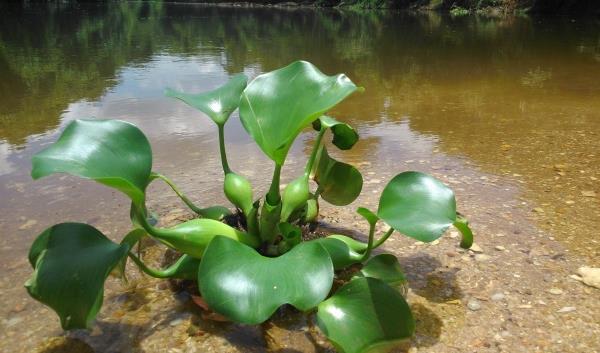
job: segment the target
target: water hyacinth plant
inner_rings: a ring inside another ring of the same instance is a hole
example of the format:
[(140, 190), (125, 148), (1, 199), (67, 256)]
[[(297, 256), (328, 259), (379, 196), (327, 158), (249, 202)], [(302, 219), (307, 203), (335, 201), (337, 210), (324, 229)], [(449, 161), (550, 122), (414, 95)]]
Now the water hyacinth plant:
[[(340, 233), (304, 241), (301, 226), (317, 220), (321, 200), (337, 206), (348, 205), (360, 195), (363, 179), (356, 167), (331, 158), (322, 142), (325, 135), (330, 130), (335, 147), (344, 150), (351, 149), (360, 137), (351, 126), (324, 114), (359, 88), (345, 75), (326, 76), (309, 62), (297, 61), (283, 68), (258, 76), (248, 84), (245, 75), (234, 76), (223, 87), (201, 94), (187, 94), (167, 89), (167, 95), (179, 99), (206, 114), (218, 127), (224, 194), (236, 208), (242, 226), (233, 227), (222, 221), (233, 213), (223, 206), (199, 207), (192, 202), (166, 177), (152, 170), (152, 147), (137, 126), (118, 120), (76, 120), (70, 123), (56, 142), (33, 157), (32, 177), (36, 179), (56, 173), (66, 173), (93, 180), (122, 192), (131, 199), (132, 230), (117, 244), (92, 226), (80, 223), (61, 223), (48, 228), (36, 238), (30, 249), (29, 260), (34, 270), (26, 285), (29, 295), (55, 310), (65, 330), (90, 327), (102, 305), (104, 283), (111, 270), (123, 271), (128, 258), (151, 277), (197, 280), (200, 295), (212, 310), (238, 323), (257, 324), (264, 322), (282, 305), (288, 304), (301, 311), (315, 313), (318, 326), (339, 352), (356, 353), (386, 349), (411, 336), (414, 331), (414, 319), (401, 291), (406, 280), (396, 257), (390, 254), (371, 255), (395, 232), (425, 242), (437, 240), (452, 224), (463, 234), (461, 247), (468, 248), (472, 243), (472, 234), (465, 219), (458, 215), (454, 193), (441, 182), (426, 174), (412, 171), (401, 173), (392, 178), (382, 192), (377, 210), (359, 207), (357, 211), (369, 225), (368, 243), (363, 243)], [(224, 126), (237, 108), (244, 128), (274, 164), (271, 186), (265, 196), (256, 197), (248, 179), (232, 170), (228, 163), (224, 141)], [(146, 207), (146, 189), (155, 179), (165, 182), (199, 217), (170, 228), (156, 227)], [(301, 131), (311, 124), (316, 131), (314, 146), (302, 174), (280, 191), (280, 174), (291, 146)], [(131, 248), (144, 237), (151, 237), (182, 254), (175, 263), (164, 269), (151, 269)], [(359, 268), (344, 285), (332, 292), (332, 285), (337, 272), (350, 266)], [(383, 234), (375, 235), (377, 222), (384, 222), (391, 228)], [(318, 185), (311, 191), (310, 178)]]

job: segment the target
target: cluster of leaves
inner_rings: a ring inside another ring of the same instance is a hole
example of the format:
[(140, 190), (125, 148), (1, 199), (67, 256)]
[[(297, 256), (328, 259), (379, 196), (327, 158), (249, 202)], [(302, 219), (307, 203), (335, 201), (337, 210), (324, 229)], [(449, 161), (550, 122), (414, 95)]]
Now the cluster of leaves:
[[(368, 243), (363, 243), (340, 234), (303, 242), (300, 225), (317, 221), (320, 199), (337, 206), (349, 205), (360, 195), (363, 181), (360, 172), (353, 166), (336, 160), (329, 155), (322, 141), (327, 130), (332, 133), (334, 146), (343, 150), (351, 149), (359, 137), (351, 126), (323, 114), (360, 88), (344, 75), (326, 76), (309, 62), (297, 61), (286, 67), (258, 76), (249, 85), (244, 75), (233, 76), (223, 87), (201, 94), (189, 94), (168, 90), (167, 95), (177, 98), (205, 113), (218, 127), (221, 161), (224, 174), (224, 193), (243, 219), (244, 228), (236, 229), (221, 221), (232, 212), (223, 206), (199, 208), (166, 177), (153, 171), (151, 146), (142, 132), (132, 124), (117, 120), (75, 120), (67, 126), (57, 142), (33, 156), (33, 179), (56, 173), (66, 173), (93, 180), (121, 191), (131, 199), (131, 220), (134, 228), (118, 245), (92, 226), (79, 223), (63, 223), (47, 228), (32, 244), (29, 259), (34, 271), (26, 285), (30, 295), (56, 311), (64, 329), (89, 328), (102, 305), (104, 280), (116, 268), (123, 273), (128, 257), (148, 275), (160, 278), (197, 279), (200, 293), (210, 308), (236, 322), (250, 324), (265, 322), (281, 305), (288, 304), (302, 311), (316, 310), (317, 322), (322, 331), (341, 352), (365, 352), (374, 347), (388, 347), (411, 336), (414, 330), (413, 317), (400, 289), (406, 281), (396, 257), (388, 253), (371, 257), (372, 250), (380, 246), (396, 231), (424, 242), (436, 240), (453, 224), (463, 233), (462, 247), (471, 246), (472, 235), (465, 219), (457, 215), (455, 198), (452, 191), (435, 178), (419, 172), (404, 172), (394, 177), (383, 190), (376, 213), (361, 207), (356, 211), (369, 223)], [(272, 183), (267, 195), (255, 199), (250, 181), (233, 171), (228, 164), (224, 141), (224, 126), (237, 107), (243, 126), (274, 164)], [(146, 189), (153, 180), (163, 180), (200, 217), (169, 228), (155, 227), (146, 208)], [(318, 133), (303, 173), (280, 191), (280, 173), (292, 144), (301, 131), (311, 124)], [(183, 254), (174, 264), (164, 269), (151, 269), (130, 249), (144, 237), (151, 237)], [(361, 269), (342, 287), (331, 294), (335, 271), (362, 263)], [(375, 230), (379, 220), (390, 226), (387, 232), (376, 239)], [(319, 186), (311, 191), (310, 178)]]

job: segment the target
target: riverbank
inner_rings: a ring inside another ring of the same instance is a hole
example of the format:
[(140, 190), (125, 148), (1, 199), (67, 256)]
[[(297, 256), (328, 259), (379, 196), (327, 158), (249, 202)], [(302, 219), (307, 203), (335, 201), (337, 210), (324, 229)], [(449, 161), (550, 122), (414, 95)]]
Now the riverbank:
[(589, 16), (600, 15), (600, 3), (589, 0), (578, 1), (572, 0), (561, 1), (557, 0), (550, 1), (532, 0), (399, 0), (313, 0), (296, 1), (276, 0), (231, 2), (227, 1), (215, 2), (210, 0), (204, 1), (186, 0), (178, 1), (174, 2), (191, 3), (199, 3), (214, 6), (259, 7), (305, 7), (353, 9), (398, 9), (418, 12), (431, 11), (450, 14), (454, 16), (462, 16), (472, 14), (480, 14), (494, 16), (499, 16), (520, 14)]

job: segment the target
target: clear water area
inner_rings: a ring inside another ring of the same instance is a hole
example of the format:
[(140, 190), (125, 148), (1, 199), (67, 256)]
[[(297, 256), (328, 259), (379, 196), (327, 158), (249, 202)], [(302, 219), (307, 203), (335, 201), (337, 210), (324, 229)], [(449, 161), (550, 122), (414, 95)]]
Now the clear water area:
[[(365, 170), (365, 191), (356, 204), (375, 206), (384, 182), (399, 171), (413, 169), (432, 173), (455, 187), (462, 209), (484, 210), (502, 203), (503, 217), (530, 219), (583, 259), (594, 259), (600, 253), (596, 234), (600, 221), (600, 21), (563, 18), (524, 18), (495, 19), (472, 17), (453, 18), (430, 14), (414, 16), (402, 13), (361, 13), (333, 10), (202, 7), (193, 5), (136, 2), (98, 5), (0, 5), (0, 30), (0, 245), (1, 351), (30, 351), (44, 340), (61, 333), (56, 316), (27, 297), (22, 285), (31, 271), (25, 257), (32, 239), (46, 227), (65, 220), (91, 223), (116, 240), (128, 230), (128, 200), (103, 186), (65, 176), (55, 176), (34, 182), (29, 178), (31, 156), (57, 139), (59, 132), (73, 119), (89, 117), (123, 119), (137, 124), (148, 136), (154, 149), (154, 169), (170, 176), (196, 201), (222, 203), (216, 129), (204, 115), (162, 95), (165, 86), (196, 93), (223, 84), (229, 76), (242, 72), (252, 77), (299, 59), (309, 60), (328, 74), (343, 72), (367, 90), (338, 106), (331, 114), (352, 124), (361, 133), (361, 141), (351, 152), (333, 153)], [(226, 128), (231, 164), (264, 191), (272, 167), (233, 116)], [(125, 351), (141, 339), (130, 327), (127, 339), (103, 325), (84, 339), (101, 351)], [(118, 317), (123, 300), (162, 301), (124, 290), (109, 280), (107, 310)], [(183, 206), (162, 187), (152, 188), (150, 205), (175, 219)], [(311, 135), (307, 129), (292, 149), (284, 180), (300, 169), (309, 151)], [(253, 332), (222, 337), (241, 342), (246, 351), (266, 345), (263, 337)]]

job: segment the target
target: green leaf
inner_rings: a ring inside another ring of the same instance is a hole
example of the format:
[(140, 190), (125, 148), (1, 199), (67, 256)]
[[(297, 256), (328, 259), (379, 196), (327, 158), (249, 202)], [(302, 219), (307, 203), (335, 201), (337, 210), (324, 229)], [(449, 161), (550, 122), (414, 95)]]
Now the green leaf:
[(319, 186), (320, 194), (323, 199), (331, 204), (338, 206), (342, 206), (347, 205), (354, 201), (360, 194), (363, 184), (362, 176), (356, 168), (348, 164), (336, 160), (329, 156), (325, 146), (321, 146), (317, 155), (317, 161), (313, 168), (312, 177)]
[(39, 235), (33, 244), (29, 254), (29, 259), (34, 268), (34, 272), (25, 284), (26, 289), (32, 297), (50, 307), (59, 315), (63, 329), (89, 328), (96, 316), (102, 304), (104, 282), (113, 268), (126, 256), (129, 249), (129, 244), (116, 244), (104, 236), (100, 231), (89, 225), (78, 223), (63, 223), (52, 226)]
[(408, 236), (424, 242), (430, 242), (438, 238), (445, 232), (447, 228), (455, 222), (456, 214), (456, 203), (453, 191), (438, 180), (424, 173), (409, 171), (397, 175), (389, 182), (383, 191), (379, 203), (378, 216), (396, 230)]
[(362, 259), (363, 255), (353, 249), (345, 242), (339, 239), (329, 236), (331, 237), (322, 238), (314, 240), (322, 245), (326, 249), (330, 256), (335, 270), (339, 270), (347, 267), (353, 264), (359, 263)]
[(358, 140), (359, 136), (357, 132), (349, 125), (338, 121), (334, 118), (327, 116), (322, 116), (313, 122), (313, 128), (318, 131), (323, 127), (331, 129), (333, 135), (333, 139), (332, 143), (340, 149), (343, 150), (347, 150), (351, 149)]
[(330, 235), (326, 238), (334, 238), (342, 241), (348, 245), (351, 249), (357, 252), (363, 252), (368, 248), (368, 244), (361, 242), (347, 236), (343, 235), (333, 234), (334, 235)]
[[(131, 250), (137, 242), (138, 243), (143, 237), (147, 235), (146, 231), (141, 228), (136, 228), (128, 233), (121, 241), (121, 245), (126, 245)], [(125, 273), (127, 261), (127, 257), (123, 257), (119, 262), (118, 266), (116, 268), (118, 277), (122, 279), (127, 282), (126, 274)]]
[(318, 305), (317, 324), (323, 332), (341, 353), (385, 352), (395, 346), (402, 341), (411, 337), (414, 331), (415, 325), (409, 306), (401, 295), (383, 281), (373, 278), (358, 278), (352, 280), (339, 289), (332, 297)]
[(152, 236), (169, 246), (183, 253), (195, 258), (201, 258), (210, 242), (218, 235), (224, 236), (253, 247), (257, 247), (261, 244), (258, 239), (252, 235), (235, 229), (224, 223), (210, 219), (204, 218), (202, 219), (194, 219), (180, 224), (174, 227), (166, 229), (160, 228), (155, 228)]
[(458, 215), (456, 220), (453, 225), (461, 232), (462, 236), (460, 247), (465, 248), (463, 249), (468, 249), (472, 246), (473, 242), (473, 234), (469, 226), (468, 220)]
[(292, 247), (298, 245), (302, 240), (302, 231), (300, 227), (291, 224), (287, 222), (281, 222), (278, 226), (282, 236), (286, 243), (287, 243)]
[(227, 207), (221, 206), (212, 206), (204, 208), (198, 210), (198, 214), (203, 217), (206, 218), (214, 220), (222, 220), (226, 217), (230, 215), (232, 215), (232, 213)]
[(297, 61), (285, 67), (256, 77), (243, 92), (240, 104), (240, 117), (245, 128), (267, 156), (279, 165), (283, 165), (289, 149), (296, 137), (302, 129), (343, 100), (357, 89), (354, 83), (346, 76), (342, 74), (331, 76), (324, 75), (313, 65), (305, 61)]
[(380, 279), (392, 287), (396, 287), (404, 285), (406, 282), (406, 278), (396, 256), (389, 254), (379, 254), (368, 260), (358, 274), (363, 277), (368, 277)]
[(378, 222), (379, 218), (378, 216), (368, 209), (363, 207), (359, 207), (356, 212), (364, 218), (365, 218), (370, 225), (373, 226)]
[(239, 104), (241, 94), (247, 84), (247, 77), (243, 74), (239, 74), (234, 76), (224, 85), (214, 90), (198, 94), (189, 94), (177, 91), (167, 88), (165, 92), (165, 96), (177, 98), (181, 100), (187, 104), (201, 111), (210, 117), (217, 125), (224, 125), (230, 116), (237, 108)]
[(315, 307), (325, 299), (331, 288), (334, 274), (331, 260), (327, 252), (319, 243), (312, 241), (301, 243), (283, 255), (275, 258), (263, 257), (254, 250), (240, 243), (224, 237), (216, 237), (210, 244), (201, 263), (198, 276), (199, 285), (202, 296), (212, 309), (234, 321), (247, 324), (257, 324), (265, 321), (282, 305), (288, 303), (300, 310), (305, 311)]
[(34, 180), (55, 173), (66, 173), (85, 178), (89, 178), (121, 191), (130, 197), (134, 203), (139, 205), (143, 203), (145, 191), (152, 167), (152, 154), (150, 145), (144, 134), (134, 125), (124, 121), (116, 120), (75, 120), (69, 124), (56, 142), (47, 148), (34, 155), (32, 159), (33, 168), (31, 174)]

